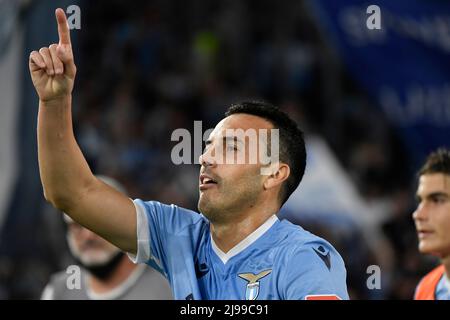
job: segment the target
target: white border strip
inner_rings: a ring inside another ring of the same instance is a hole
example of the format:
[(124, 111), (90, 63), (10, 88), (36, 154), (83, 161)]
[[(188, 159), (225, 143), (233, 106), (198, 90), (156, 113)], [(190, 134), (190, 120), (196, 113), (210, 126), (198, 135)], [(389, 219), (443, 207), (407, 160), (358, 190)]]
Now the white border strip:
[(136, 227), (137, 231), (137, 254), (135, 255), (128, 253), (127, 254), (130, 259), (133, 263), (144, 263), (148, 261), (151, 257), (150, 252), (150, 235), (148, 218), (146, 214), (145, 209), (136, 201), (132, 200), (136, 209), (136, 213), (137, 223)]

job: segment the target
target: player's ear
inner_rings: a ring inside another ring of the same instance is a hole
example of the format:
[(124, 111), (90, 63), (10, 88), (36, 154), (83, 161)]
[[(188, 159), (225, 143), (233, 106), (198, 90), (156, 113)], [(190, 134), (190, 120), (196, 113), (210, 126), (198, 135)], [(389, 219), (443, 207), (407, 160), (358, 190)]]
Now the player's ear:
[(289, 177), (290, 173), (290, 168), (287, 164), (278, 162), (270, 165), (270, 168), (264, 168), (269, 170), (269, 171), (264, 180), (264, 181), (263, 185), (265, 190), (266, 190), (279, 186)]

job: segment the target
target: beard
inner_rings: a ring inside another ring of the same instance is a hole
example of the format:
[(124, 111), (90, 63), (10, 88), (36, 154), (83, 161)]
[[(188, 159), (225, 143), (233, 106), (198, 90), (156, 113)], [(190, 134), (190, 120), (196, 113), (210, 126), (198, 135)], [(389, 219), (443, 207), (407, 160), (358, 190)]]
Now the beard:
[(232, 218), (231, 214), (235, 216), (245, 209), (254, 205), (258, 200), (260, 193), (257, 189), (261, 187), (256, 180), (253, 184), (247, 182), (240, 187), (240, 188), (231, 183), (222, 182), (217, 189), (207, 190), (202, 194), (200, 196), (198, 203), (198, 210), (212, 223), (226, 223)]
[(114, 247), (107, 250), (99, 250), (96, 255), (91, 255), (83, 254), (78, 248), (75, 243), (74, 239), (68, 233), (67, 237), (69, 248), (72, 256), (77, 264), (81, 266), (89, 272), (95, 277), (103, 280), (108, 278), (117, 267), (125, 254), (119, 249)]
[(119, 251), (107, 261), (102, 263), (96, 264), (85, 264), (78, 258), (74, 256), (76, 263), (81, 266), (85, 269), (93, 276), (101, 280), (105, 280), (109, 278), (111, 274), (115, 271), (124, 256), (123, 252)]

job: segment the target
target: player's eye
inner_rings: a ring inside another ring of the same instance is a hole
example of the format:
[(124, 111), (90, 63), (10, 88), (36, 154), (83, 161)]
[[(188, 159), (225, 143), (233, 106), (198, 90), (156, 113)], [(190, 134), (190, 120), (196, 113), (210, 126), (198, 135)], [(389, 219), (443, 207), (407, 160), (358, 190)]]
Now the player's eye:
[(432, 197), (432, 199), (431, 199), (433, 203), (438, 204), (442, 204), (446, 202), (447, 198), (445, 197), (439, 196), (435, 196), (437, 197)]

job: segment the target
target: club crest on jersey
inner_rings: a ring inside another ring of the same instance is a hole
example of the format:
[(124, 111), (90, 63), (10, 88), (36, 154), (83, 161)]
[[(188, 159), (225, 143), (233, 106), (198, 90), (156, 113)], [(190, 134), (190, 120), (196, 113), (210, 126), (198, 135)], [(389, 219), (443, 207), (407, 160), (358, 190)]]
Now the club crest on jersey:
[(247, 281), (248, 283), (246, 287), (246, 300), (256, 300), (259, 294), (259, 290), (260, 284), (259, 280), (266, 276), (272, 272), (272, 269), (268, 269), (261, 272), (255, 275), (256, 274), (250, 273), (244, 273), (238, 274), (239, 277)]

